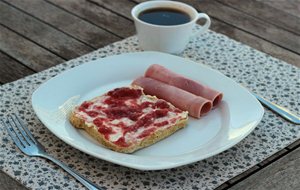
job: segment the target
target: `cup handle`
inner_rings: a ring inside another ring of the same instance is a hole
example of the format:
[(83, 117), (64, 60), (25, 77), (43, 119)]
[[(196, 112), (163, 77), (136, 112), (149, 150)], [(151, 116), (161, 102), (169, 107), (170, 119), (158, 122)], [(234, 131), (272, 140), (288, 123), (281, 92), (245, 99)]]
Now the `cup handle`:
[(206, 21), (204, 25), (203, 24), (201, 30), (193, 33), (191, 37), (191, 39), (197, 36), (198, 35), (203, 33), (207, 31), (211, 24), (211, 22), (210, 18), (207, 14), (203, 13), (198, 13), (198, 17), (197, 20), (202, 19), (202, 18), (206, 19)]

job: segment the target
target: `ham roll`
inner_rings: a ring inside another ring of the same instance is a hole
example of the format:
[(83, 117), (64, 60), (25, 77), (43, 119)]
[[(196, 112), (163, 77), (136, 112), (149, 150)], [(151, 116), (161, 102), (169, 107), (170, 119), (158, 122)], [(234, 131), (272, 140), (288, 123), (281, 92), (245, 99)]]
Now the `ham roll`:
[(137, 85), (143, 88), (145, 93), (150, 95), (154, 95), (171, 103), (178, 108), (185, 111), (188, 111), (190, 116), (192, 116), (198, 118), (204, 114), (205, 114), (211, 110), (212, 106), (212, 102), (204, 98), (200, 97), (181, 89), (171, 85), (166, 84), (157, 80), (145, 77), (140, 77), (133, 81), (132, 85)]
[(211, 101), (212, 101), (213, 108), (214, 107), (218, 105), (221, 102), (223, 95), (222, 93), (215, 90), (205, 85), (199, 83), (195, 81), (173, 72), (162, 66), (157, 64), (154, 64), (149, 67), (145, 73), (145, 77), (147, 77), (163, 82), (181, 89), (189, 92), (198, 96), (200, 96)]

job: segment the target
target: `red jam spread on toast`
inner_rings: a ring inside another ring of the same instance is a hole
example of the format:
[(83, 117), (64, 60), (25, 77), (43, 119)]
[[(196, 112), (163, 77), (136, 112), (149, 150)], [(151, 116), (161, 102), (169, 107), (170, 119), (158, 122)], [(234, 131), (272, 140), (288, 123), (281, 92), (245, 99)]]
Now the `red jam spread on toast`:
[(102, 96), (97, 97), (90, 101), (83, 102), (76, 111), (77, 116), (83, 118), (87, 125), (92, 127), (96, 126), (99, 133), (101, 133), (108, 140), (122, 147), (128, 147), (130, 144), (140, 140), (152, 134), (159, 129), (164, 129), (170, 127), (180, 120), (186, 117), (187, 113), (180, 110), (164, 100), (153, 98), (154, 97), (144, 95), (142, 89), (137, 87), (125, 87), (112, 90)]

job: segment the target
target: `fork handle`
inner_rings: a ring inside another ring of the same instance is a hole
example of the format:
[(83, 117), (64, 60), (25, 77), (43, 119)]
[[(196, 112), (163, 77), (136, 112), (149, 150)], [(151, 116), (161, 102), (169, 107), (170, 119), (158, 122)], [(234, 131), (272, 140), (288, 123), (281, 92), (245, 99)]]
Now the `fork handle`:
[(80, 182), (87, 188), (90, 190), (103, 190), (103, 189), (87, 179), (86, 179), (76, 172), (74, 171), (66, 165), (61, 162), (55, 158), (51, 156), (46, 153), (43, 153), (39, 155), (53, 162), (62, 168)]

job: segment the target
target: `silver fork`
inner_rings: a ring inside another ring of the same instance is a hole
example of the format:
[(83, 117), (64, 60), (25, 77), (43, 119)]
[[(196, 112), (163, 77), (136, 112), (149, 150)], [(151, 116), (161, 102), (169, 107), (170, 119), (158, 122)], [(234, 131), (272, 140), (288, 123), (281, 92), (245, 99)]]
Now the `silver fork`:
[(45, 149), (32, 135), (23, 122), (19, 117), (14, 114), (12, 114), (5, 120), (1, 119), (2, 124), (3, 124), (8, 132), (8, 133), (18, 148), (25, 154), (29, 156), (33, 156), (42, 157), (47, 159), (53, 162), (58, 165), (70, 174), (81, 183), (90, 190), (99, 190), (103, 189), (99, 187), (87, 179), (86, 179), (58, 160), (46, 153)]

